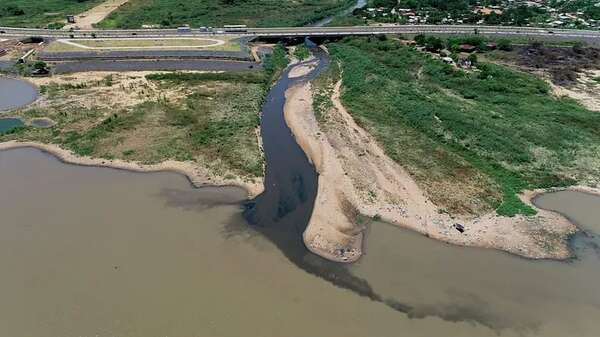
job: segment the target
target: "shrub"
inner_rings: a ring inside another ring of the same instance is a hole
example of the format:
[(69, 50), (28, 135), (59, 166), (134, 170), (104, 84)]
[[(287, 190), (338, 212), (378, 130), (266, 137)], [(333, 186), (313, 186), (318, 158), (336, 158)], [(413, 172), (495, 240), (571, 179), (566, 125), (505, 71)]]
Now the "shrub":
[(500, 39), (497, 44), (498, 49), (504, 51), (511, 51), (512, 49), (512, 45), (509, 39)]

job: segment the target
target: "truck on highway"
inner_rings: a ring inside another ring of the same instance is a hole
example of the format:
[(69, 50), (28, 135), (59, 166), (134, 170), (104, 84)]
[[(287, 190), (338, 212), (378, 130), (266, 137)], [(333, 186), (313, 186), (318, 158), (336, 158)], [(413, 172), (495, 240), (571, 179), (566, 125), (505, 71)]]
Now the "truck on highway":
[(224, 25), (223, 28), (225, 32), (247, 32), (247, 26), (245, 25)]

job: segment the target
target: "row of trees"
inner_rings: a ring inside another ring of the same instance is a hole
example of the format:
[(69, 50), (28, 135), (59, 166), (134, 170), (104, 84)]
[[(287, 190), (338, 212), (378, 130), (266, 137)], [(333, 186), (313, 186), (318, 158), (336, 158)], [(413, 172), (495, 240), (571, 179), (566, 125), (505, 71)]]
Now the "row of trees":
[[(488, 50), (489, 41), (483, 38), (479, 37), (449, 38), (445, 40), (438, 37), (420, 34), (420, 35), (415, 36), (415, 42), (419, 45), (425, 47), (428, 51), (437, 52), (445, 48), (451, 51), (458, 51), (463, 44), (475, 46), (478, 51), (482, 52)], [(512, 50), (512, 45), (509, 39), (499, 39), (496, 44), (498, 49), (505, 51), (509, 51)]]

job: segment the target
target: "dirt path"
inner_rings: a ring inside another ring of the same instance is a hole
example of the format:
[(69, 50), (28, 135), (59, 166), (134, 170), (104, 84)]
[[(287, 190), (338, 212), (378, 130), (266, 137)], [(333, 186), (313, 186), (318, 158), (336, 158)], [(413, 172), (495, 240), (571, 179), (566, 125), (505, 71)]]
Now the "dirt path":
[[(405, 170), (387, 156), (372, 137), (355, 123), (340, 101), (341, 82), (337, 82), (332, 99), (334, 107), (327, 113), (327, 122), (318, 124), (312, 110), (312, 96), (310, 84), (297, 86), (288, 90), (285, 111), (286, 121), (300, 144), (319, 172), (319, 187), (313, 215), (304, 234), (305, 243), (310, 250), (328, 259), (343, 262), (356, 261), (362, 253), (362, 227), (357, 222), (359, 214), (381, 219), (387, 222), (414, 230), (433, 238), (459, 245), (501, 249), (524, 257), (563, 259), (571, 256), (566, 237), (577, 230), (575, 226), (562, 216), (545, 210), (539, 210), (536, 216), (499, 217), (494, 212), (480, 216), (468, 218), (453, 217), (443, 212), (431, 202), (425, 193)], [(533, 206), (530, 201), (540, 190), (520, 195), (524, 202)]]
[(68, 24), (62, 28), (67, 30), (72, 28), (75, 29), (93, 29), (93, 25), (100, 22), (112, 12), (130, 0), (107, 0), (99, 5), (85, 12), (80, 14), (75, 17), (75, 24)]

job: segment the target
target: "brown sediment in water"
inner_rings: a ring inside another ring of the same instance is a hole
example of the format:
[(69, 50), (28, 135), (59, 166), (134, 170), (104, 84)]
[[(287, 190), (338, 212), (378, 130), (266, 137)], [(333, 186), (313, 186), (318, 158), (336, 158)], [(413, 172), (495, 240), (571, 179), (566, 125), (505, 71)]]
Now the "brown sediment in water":
[[(319, 190), (313, 214), (304, 235), (305, 244), (313, 252), (328, 259), (340, 262), (354, 262), (361, 256), (362, 229), (356, 222), (354, 213), (382, 219), (389, 223), (414, 230), (426, 236), (457, 245), (497, 249), (528, 258), (539, 259), (567, 259), (573, 255), (567, 240), (578, 228), (565, 217), (557, 213), (537, 208), (537, 214), (533, 216), (518, 215), (513, 217), (498, 216), (495, 212), (474, 216), (453, 216), (441, 211), (403, 168), (387, 156), (373, 137), (355, 123), (340, 101), (341, 82), (337, 82), (332, 99), (334, 106), (328, 113), (327, 125), (318, 125), (312, 110), (312, 95), (309, 84), (297, 86), (288, 90), (285, 111), (286, 121), (302, 148), (315, 166), (319, 174)], [(533, 207), (531, 192), (525, 192), (519, 196), (523, 202)]]
[(206, 169), (198, 165), (191, 162), (185, 162), (170, 160), (155, 164), (150, 165), (116, 159), (108, 159), (96, 158), (85, 156), (79, 156), (70, 151), (53, 144), (47, 144), (36, 142), (25, 142), (9, 141), (0, 144), (0, 151), (19, 148), (35, 148), (51, 154), (66, 163), (85, 166), (105, 167), (119, 169), (136, 172), (153, 172), (172, 171), (186, 176), (194, 186), (198, 187), (211, 186), (233, 186), (242, 188), (247, 192), (248, 198), (253, 198), (263, 192), (264, 186), (261, 178), (256, 181), (246, 181), (239, 177), (226, 178), (212, 174)]

